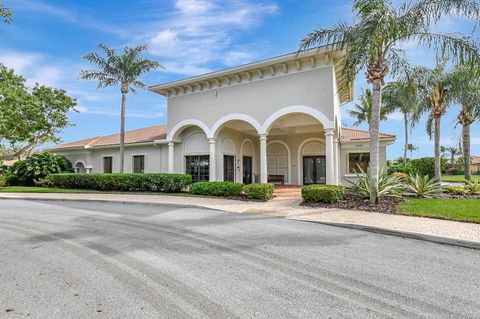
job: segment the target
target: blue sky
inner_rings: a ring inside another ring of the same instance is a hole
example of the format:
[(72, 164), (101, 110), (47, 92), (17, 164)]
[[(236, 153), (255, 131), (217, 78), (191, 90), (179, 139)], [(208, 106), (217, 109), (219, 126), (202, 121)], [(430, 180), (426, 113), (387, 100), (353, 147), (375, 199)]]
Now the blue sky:
[[(79, 113), (70, 113), (70, 120), (75, 125), (63, 131), (62, 138), (66, 142), (98, 135), (118, 133), (119, 121), (120, 92), (118, 88), (96, 89), (96, 83), (77, 79), (80, 70), (90, 66), (81, 58), (84, 54), (95, 49), (99, 42), (118, 48), (128, 45), (146, 43), (150, 45), (150, 56), (166, 66), (166, 71), (153, 72), (144, 77), (143, 81), (150, 85), (182, 78), (281, 54), (296, 50), (300, 39), (308, 32), (318, 26), (331, 26), (339, 20), (352, 20), (351, 1), (303, 0), (274, 0), (270, 1), (238, 0), (227, 1), (213, 0), (143, 0), (129, 1), (123, 0), (83, 1), (50, 0), (5, 0), (5, 5), (14, 9), (13, 23), (9, 25), (0, 24), (0, 62), (26, 77), (31, 86), (34, 82), (65, 89), (77, 100)], [(149, 91), (141, 91), (136, 95), (130, 94), (127, 103), (127, 130), (166, 123), (166, 99)], [(397, 143), (388, 149), (388, 158), (392, 159), (402, 155), (403, 127), (399, 114), (393, 114), (387, 122), (381, 124), (382, 131), (398, 135)], [(442, 133), (442, 145), (457, 145), (461, 131), (454, 123), (459, 106), (453, 106), (443, 120)], [(425, 119), (412, 134), (412, 142), (421, 148), (413, 157), (433, 155), (433, 144), (425, 133)], [(404, 48), (414, 64), (432, 65), (433, 53), (421, 49), (412, 44), (407, 44)], [(459, 19), (446, 19), (436, 29), (446, 32), (471, 31), (471, 25)], [(480, 156), (480, 129), (477, 123), (472, 130), (472, 153)], [(355, 84), (356, 98), (366, 84), (361, 73)], [(345, 113), (352, 105), (344, 105), (342, 109), (344, 125), (351, 127), (353, 121)], [(368, 129), (364, 124), (360, 129)]]

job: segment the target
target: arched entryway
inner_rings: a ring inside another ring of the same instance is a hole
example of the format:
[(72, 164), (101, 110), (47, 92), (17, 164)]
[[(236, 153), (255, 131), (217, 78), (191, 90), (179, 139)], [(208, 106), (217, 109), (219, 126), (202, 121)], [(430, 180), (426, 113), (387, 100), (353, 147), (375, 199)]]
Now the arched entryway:
[(86, 166), (82, 161), (78, 161), (74, 164), (73, 168), (75, 172), (76, 173), (83, 174), (87, 172), (86, 167)]
[(274, 140), (267, 143), (267, 167), (268, 175), (272, 181), (276, 180), (278, 182), (280, 181), (279, 177), (282, 176), (283, 182), (289, 184), (291, 183), (291, 157), (290, 150), (287, 143), (279, 140)]

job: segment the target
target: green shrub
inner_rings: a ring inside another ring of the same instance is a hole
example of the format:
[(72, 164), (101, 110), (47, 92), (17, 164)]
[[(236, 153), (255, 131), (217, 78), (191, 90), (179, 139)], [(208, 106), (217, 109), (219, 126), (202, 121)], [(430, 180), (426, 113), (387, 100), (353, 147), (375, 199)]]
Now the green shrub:
[(480, 182), (477, 180), (473, 181), (467, 180), (465, 182), (465, 189), (471, 194), (476, 195), (480, 195)]
[(411, 162), (407, 162), (406, 166), (402, 163), (392, 164), (388, 164), (387, 170), (388, 174), (401, 173), (409, 175), (415, 175), (417, 172), (416, 168), (409, 163)]
[(256, 183), (252, 184), (244, 185), (243, 190), (247, 198), (252, 199), (266, 200), (272, 197), (274, 190), (274, 185), (270, 183)]
[(457, 195), (462, 195), (466, 194), (466, 189), (462, 187), (452, 186), (444, 186), (443, 188), (447, 193)]
[[(435, 177), (434, 158), (432, 157), (423, 157), (425, 158), (415, 159), (410, 161), (409, 164), (417, 171), (415, 172), (422, 176), (428, 175), (430, 177)], [(444, 172), (447, 170), (448, 166), (448, 160), (442, 157), (441, 162), (441, 171)]]
[[(378, 181), (378, 197), (380, 198), (384, 196), (398, 196), (403, 189), (403, 184), (401, 178), (392, 174), (388, 174), (387, 170), (380, 168), (379, 172)], [(358, 167), (358, 171), (356, 174), (356, 181), (345, 180), (351, 185), (351, 189), (355, 192), (361, 196), (365, 198), (370, 198), (371, 189), (370, 185), (370, 172), (369, 168), (365, 173), (359, 165)]]
[(0, 187), (4, 187), (7, 186), (7, 181), (5, 176), (0, 174)]
[(191, 175), (185, 174), (159, 174), (155, 173), (139, 174), (120, 174), (116, 173), (110, 174), (85, 174), (66, 173), (62, 174), (52, 174), (48, 176), (48, 184), (55, 187), (66, 188), (92, 189), (110, 191), (148, 191), (179, 192), (188, 187), (191, 183), (192, 179)]
[(15, 162), (8, 170), (6, 178), (9, 185), (14, 185), (31, 186), (43, 180), (51, 174), (69, 172), (73, 172), (71, 163), (63, 156), (46, 152), (37, 153), (30, 156), (26, 159)]
[(344, 197), (344, 186), (328, 185), (309, 185), (303, 187), (301, 192), (303, 200), (308, 203), (314, 202), (335, 203), (343, 199)]
[(430, 198), (442, 192), (441, 184), (436, 181), (435, 177), (430, 178), (428, 175), (423, 176), (417, 175), (409, 175), (409, 176), (405, 184), (405, 195), (412, 195), (424, 198)]
[(225, 197), (234, 196), (239, 196), (243, 188), (243, 184), (239, 183), (229, 182), (218, 182), (199, 182), (195, 183), (190, 186), (190, 193), (199, 195), (212, 196), (221, 196)]

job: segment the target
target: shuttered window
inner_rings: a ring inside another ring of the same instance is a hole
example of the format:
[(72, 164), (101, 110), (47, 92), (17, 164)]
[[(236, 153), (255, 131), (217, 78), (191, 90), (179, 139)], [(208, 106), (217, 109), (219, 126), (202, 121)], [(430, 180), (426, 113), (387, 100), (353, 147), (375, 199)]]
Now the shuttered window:
[(133, 157), (133, 173), (144, 173), (145, 169), (145, 156), (143, 155), (136, 155), (134, 156)]
[(113, 158), (110, 156), (106, 157), (103, 157), (103, 173), (112, 173), (113, 169)]

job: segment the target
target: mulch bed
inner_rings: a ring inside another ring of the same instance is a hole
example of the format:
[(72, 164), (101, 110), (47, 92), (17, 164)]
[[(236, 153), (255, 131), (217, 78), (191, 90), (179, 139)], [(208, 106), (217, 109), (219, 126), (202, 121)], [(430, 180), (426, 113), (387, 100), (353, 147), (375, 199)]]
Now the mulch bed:
[(330, 204), (326, 203), (303, 203), (300, 205), (312, 207), (333, 208), (362, 211), (377, 212), (382, 213), (393, 214), (397, 214), (396, 206), (405, 200), (398, 197), (383, 197), (377, 205), (370, 205), (369, 200), (350, 192), (345, 192), (345, 198), (339, 202)]

